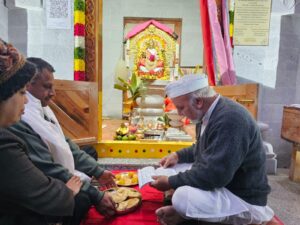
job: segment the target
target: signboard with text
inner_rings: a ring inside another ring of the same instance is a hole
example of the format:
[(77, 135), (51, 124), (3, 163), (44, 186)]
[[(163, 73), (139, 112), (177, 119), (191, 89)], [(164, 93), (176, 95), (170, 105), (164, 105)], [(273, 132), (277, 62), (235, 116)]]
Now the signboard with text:
[(270, 22), (271, 4), (271, 0), (235, 0), (234, 26), (234, 30), (233, 37), (234, 45), (268, 45), (269, 41), (269, 28)]

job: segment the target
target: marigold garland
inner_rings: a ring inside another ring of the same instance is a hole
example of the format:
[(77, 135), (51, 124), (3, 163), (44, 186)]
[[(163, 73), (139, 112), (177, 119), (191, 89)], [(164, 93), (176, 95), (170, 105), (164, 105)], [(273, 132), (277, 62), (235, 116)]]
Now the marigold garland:
[(230, 0), (229, 9), (229, 33), (231, 45), (232, 49), (233, 47), (233, 38), (234, 22), (234, 6), (235, 2), (234, 0)]
[(82, 81), (86, 80), (85, 71), (85, 0), (75, 0), (74, 3), (74, 56), (74, 80), (78, 80)]

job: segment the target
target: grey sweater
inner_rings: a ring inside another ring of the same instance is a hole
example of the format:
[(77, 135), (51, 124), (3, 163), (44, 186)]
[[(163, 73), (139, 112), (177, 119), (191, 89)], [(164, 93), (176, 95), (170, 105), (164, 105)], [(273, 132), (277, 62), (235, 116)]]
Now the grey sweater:
[[(66, 168), (59, 164), (55, 163), (48, 148), (39, 135), (25, 122), (21, 120), (21, 121), (8, 128), (10, 131), (23, 140), (26, 144), (28, 148), (29, 157), (36, 166), (48, 176), (56, 178), (66, 183), (72, 176), (72, 175)], [(66, 138), (72, 152), (74, 158), (75, 168), (76, 170), (81, 171), (90, 176), (93, 176), (97, 178), (101, 176), (104, 170), (100, 166), (95, 160), (84, 152), (79, 149), (79, 147), (68, 138)], [(81, 191), (87, 193), (91, 201), (94, 205), (98, 205), (102, 198), (104, 193), (95, 188), (88, 182), (84, 182), (83, 186), (81, 187)]]
[[(270, 191), (267, 179), (265, 167), (266, 157), (259, 129), (256, 122), (244, 107), (237, 103), (223, 97), (221, 97), (212, 114), (203, 134), (191, 147), (183, 149), (177, 152), (179, 157), (179, 163), (188, 162), (194, 163), (191, 170), (169, 177), (170, 185), (174, 188), (186, 185), (199, 188), (205, 190), (213, 190), (216, 188), (224, 187), (247, 202), (254, 205), (265, 206), (267, 203), (267, 196)], [(197, 124), (198, 131), (202, 124)]]

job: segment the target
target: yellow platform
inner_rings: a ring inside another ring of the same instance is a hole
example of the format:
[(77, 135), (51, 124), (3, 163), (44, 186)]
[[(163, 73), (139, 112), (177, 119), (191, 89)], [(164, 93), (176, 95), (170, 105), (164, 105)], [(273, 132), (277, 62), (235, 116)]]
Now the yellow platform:
[(159, 141), (155, 142), (149, 141), (102, 141), (94, 146), (97, 151), (100, 158), (106, 157), (117, 158), (161, 158), (171, 153), (181, 149), (192, 145), (192, 142), (179, 142)]

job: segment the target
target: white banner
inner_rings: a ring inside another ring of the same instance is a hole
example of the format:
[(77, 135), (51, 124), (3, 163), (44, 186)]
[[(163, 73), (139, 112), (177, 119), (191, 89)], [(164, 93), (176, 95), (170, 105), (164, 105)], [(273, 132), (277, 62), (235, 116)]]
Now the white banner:
[(70, 0), (45, 0), (46, 15), (47, 27), (49, 29), (71, 29), (71, 4)]

